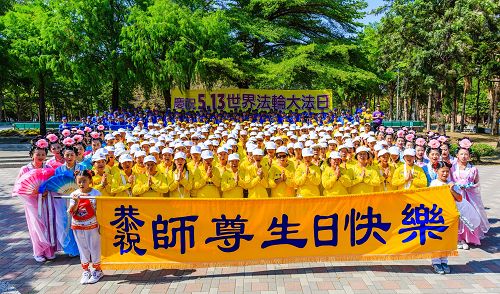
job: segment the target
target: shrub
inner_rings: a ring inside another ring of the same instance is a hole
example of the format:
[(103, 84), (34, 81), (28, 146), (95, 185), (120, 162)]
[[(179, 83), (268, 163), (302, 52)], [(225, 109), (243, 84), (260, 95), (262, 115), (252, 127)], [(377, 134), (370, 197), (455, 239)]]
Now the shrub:
[(6, 129), (4, 130), (0, 130), (0, 136), (5, 137), (12, 137), (16, 136), (27, 137), (33, 137), (39, 135), (40, 132), (39, 129), (32, 129), (20, 130), (10, 129)]
[[(471, 147), (470, 151), (471, 155), (471, 159), (474, 161), (480, 161), (480, 158), (484, 156), (490, 156), (495, 155), (496, 151), (496, 149), (490, 145), (482, 143), (474, 143)], [(459, 149), (458, 144), (455, 143), (450, 145), (450, 153), (456, 155)]]

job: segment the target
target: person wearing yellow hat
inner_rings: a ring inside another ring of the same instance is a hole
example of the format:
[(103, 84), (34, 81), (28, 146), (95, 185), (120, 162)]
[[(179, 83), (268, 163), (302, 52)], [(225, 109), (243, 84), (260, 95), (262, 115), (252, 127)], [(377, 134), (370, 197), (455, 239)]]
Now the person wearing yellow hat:
[(117, 197), (132, 197), (132, 190), (135, 183), (136, 177), (132, 170), (133, 164), (133, 160), (129, 153), (125, 153), (120, 156), (119, 161), (119, 166), (120, 172), (115, 174), (114, 175), (112, 180), (111, 191), (112, 194)]
[(221, 177), (221, 184), (222, 198), (243, 198), (243, 193), (244, 181), (243, 183), (244, 172), (240, 172), (239, 168), (239, 164), (240, 160), (238, 154), (232, 154), (228, 157), (229, 167), (223, 173)]
[(288, 161), (288, 149), (284, 146), (282, 146), (277, 149), (277, 158), (278, 162), (276, 164), (272, 165), (269, 171), (269, 187), (271, 191), (271, 198), (293, 197), (295, 196), (294, 177), (295, 169), (293, 164)]
[(163, 197), (165, 193), (169, 192), (169, 187), (167, 183), (167, 180), (164, 174), (157, 171), (156, 164), (156, 159), (153, 155), (149, 155), (144, 158), (144, 163), (146, 168), (146, 172), (142, 174), (137, 174), (136, 182), (132, 190), (133, 196), (142, 197)]
[(213, 153), (208, 150), (204, 150), (201, 155), (203, 161), (202, 166), (193, 170), (193, 189), (191, 193), (191, 198), (220, 198), (220, 194), (219, 189), (221, 182), (221, 176), (218, 169), (212, 166), (213, 160)]
[(403, 158), (405, 163), (395, 169), (392, 181), (392, 185), (397, 187), (398, 190), (414, 189), (418, 188), (422, 188), (427, 186), (427, 178), (423, 169), (415, 164), (415, 149), (405, 149), (403, 154)]
[(389, 164), (390, 156), (389, 152), (385, 149), (380, 149), (377, 154), (378, 160), (378, 164), (374, 166), (378, 172), (381, 178), (381, 183), (379, 187), (375, 191), (377, 192), (392, 191), (397, 189), (392, 184), (392, 178), (394, 174), (395, 167)]
[(348, 174), (346, 169), (340, 166), (342, 160), (337, 150), (330, 153), (329, 161), (330, 165), (326, 166), (322, 174), (323, 196), (329, 196), (346, 195), (350, 193), (348, 193), (347, 187), (351, 186), (351, 180)]
[(320, 168), (312, 163), (313, 155), (313, 151), (309, 148), (303, 148), (302, 151), (302, 155), (303, 161), (299, 163), (296, 169), (295, 174), (295, 184), (297, 188), (297, 197), (307, 197), (320, 196), (320, 191), (319, 186), (321, 183), (321, 172)]
[(248, 189), (248, 198), (265, 198), (269, 197), (266, 189), (268, 184), (269, 170), (268, 166), (263, 165), (262, 161), (264, 153), (261, 149), (255, 148), (252, 152), (253, 162), (246, 166), (245, 172), (244, 183), (245, 188)]
[(374, 192), (376, 188), (380, 185), (381, 181), (380, 177), (377, 171), (372, 167), (368, 165), (368, 161), (370, 154), (370, 149), (364, 146), (356, 148), (355, 159), (357, 160), (357, 164), (353, 164), (350, 168), (352, 173), (351, 174), (352, 185), (349, 190), (351, 194), (355, 194), (370, 193)]
[(169, 172), (167, 176), (167, 180), (169, 185), (169, 197), (174, 198), (189, 198), (191, 190), (193, 186), (193, 180), (192, 176), (187, 167), (186, 158), (186, 154), (182, 152), (177, 152), (174, 157), (174, 166), (171, 172)]

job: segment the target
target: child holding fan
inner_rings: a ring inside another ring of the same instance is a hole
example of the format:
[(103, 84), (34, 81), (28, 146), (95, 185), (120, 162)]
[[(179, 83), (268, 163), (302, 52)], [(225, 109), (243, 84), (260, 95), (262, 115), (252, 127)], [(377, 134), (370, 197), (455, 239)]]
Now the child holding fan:
[[(90, 170), (75, 171), (75, 179), (79, 188), (70, 195), (72, 198), (68, 210), (72, 217), (71, 223), (71, 227), (74, 233), (79, 252), (83, 270), (84, 270), (80, 283), (83, 284), (92, 284), (97, 282), (104, 276), (100, 266), (101, 249), (100, 240), (99, 227), (96, 216), (96, 199), (80, 198), (80, 196), (101, 196), (100, 192), (90, 187), (92, 180), (92, 174)], [(89, 263), (92, 263), (94, 271), (90, 272)]]

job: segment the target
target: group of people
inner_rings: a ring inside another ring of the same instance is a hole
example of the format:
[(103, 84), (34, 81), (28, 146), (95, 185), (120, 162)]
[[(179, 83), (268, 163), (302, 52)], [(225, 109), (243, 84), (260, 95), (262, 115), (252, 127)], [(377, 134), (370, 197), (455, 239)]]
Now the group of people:
[[(79, 189), (72, 193), (71, 201), (55, 198), (49, 193), (45, 195), (42, 204), (47, 212), (41, 217), (36, 218), (37, 204), (33, 197), (19, 195), (25, 202), (27, 220), (36, 260), (41, 262), (55, 257), (55, 252), (61, 250), (70, 255), (80, 255), (83, 269), (82, 283), (95, 283), (102, 277), (98, 226), (95, 216), (95, 200), (87, 196), (201, 198), (261, 198), (337, 196), (420, 188), (429, 186), (448, 185), (457, 203), (467, 201), (481, 223), (472, 229), (460, 222), (458, 248), (469, 249), (469, 244), (478, 245), (490, 227), (480, 195), (478, 170), (470, 163), (471, 140), (465, 138), (459, 141), (459, 148), (454, 158), (450, 153), (450, 141), (448, 137), (431, 132), (420, 136), (414, 130), (403, 128), (396, 130), (379, 126), (374, 130), (369, 122), (314, 120), (303, 122), (273, 121), (257, 122), (226, 119), (220, 122), (196, 123), (179, 120), (172, 122), (158, 121), (147, 126), (138, 123), (131, 132), (121, 128), (109, 133), (103, 126), (64, 129), (59, 132), (36, 139), (30, 152), (33, 161), (21, 169), (19, 177), (30, 170), (42, 168), (55, 168), (56, 173), (74, 172)], [(439, 274), (450, 273), (446, 258), (432, 260), (434, 270)], [(89, 263), (93, 264), (94, 271), (90, 271)], [(53, 156), (47, 160), (50, 151)]]

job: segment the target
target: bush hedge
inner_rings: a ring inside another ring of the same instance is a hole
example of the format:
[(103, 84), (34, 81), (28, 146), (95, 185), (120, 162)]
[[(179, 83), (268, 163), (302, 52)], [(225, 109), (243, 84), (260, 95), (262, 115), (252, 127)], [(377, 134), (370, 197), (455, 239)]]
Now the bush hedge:
[(0, 130), (0, 137), (13, 137), (17, 136), (24, 137), (33, 137), (39, 135), (40, 133), (39, 129), (32, 129), (20, 130), (10, 129), (6, 129), (4, 130)]
[[(481, 143), (474, 143), (471, 147), (471, 151), (470, 149), (472, 160), (477, 161), (479, 162), (481, 157), (486, 156), (491, 156), (495, 155), (496, 151), (496, 149), (492, 146), (487, 144)], [(459, 150), (458, 144), (452, 144), (450, 147), (450, 153), (456, 155), (458, 151), (458, 148)]]

